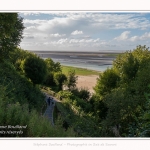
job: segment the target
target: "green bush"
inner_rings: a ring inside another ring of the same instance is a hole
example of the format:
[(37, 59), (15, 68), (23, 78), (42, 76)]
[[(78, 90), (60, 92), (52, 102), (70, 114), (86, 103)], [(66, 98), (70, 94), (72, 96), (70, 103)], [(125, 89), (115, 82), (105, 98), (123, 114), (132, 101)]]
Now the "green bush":
[(88, 101), (91, 95), (88, 89), (84, 88), (80, 88), (79, 91), (79, 95), (78, 95), (80, 99), (85, 100), (83, 101)]
[(65, 83), (65, 84), (69, 89), (70, 90), (74, 90), (76, 88), (77, 78), (78, 78), (75, 74), (75, 70), (69, 70), (68, 72), (67, 79)]
[(32, 55), (28, 57), (27, 57), (24, 62), (23, 65), (23, 69), (25, 73), (26, 76), (31, 79), (31, 81), (35, 84), (39, 84), (43, 82), (47, 74), (47, 71), (46, 64), (43, 59), (40, 59), (42, 58), (35, 56), (37, 55)]
[(46, 77), (43, 83), (45, 83), (43, 84), (50, 87), (55, 86), (56, 86), (56, 84), (54, 80), (54, 73), (53, 72), (49, 72)]
[(67, 78), (66, 78), (65, 74), (64, 74), (60, 72), (56, 72), (54, 75), (54, 80), (56, 84), (58, 87), (59, 92), (61, 89), (62, 91), (62, 86), (64, 82), (65, 82)]
[(45, 60), (47, 67), (48, 72), (62, 72), (61, 66), (59, 62), (57, 62), (55, 63), (52, 59), (49, 58), (45, 59)]
[(96, 94), (102, 96), (106, 95), (108, 93), (113, 89), (117, 87), (117, 83), (119, 82), (120, 78), (118, 74), (114, 68), (108, 68), (108, 69), (104, 71), (104, 72), (100, 74), (98, 79), (97, 82), (97, 83), (94, 89)]
[(22, 64), (23, 66), (23, 61), (28, 57), (31, 55), (33, 55), (33, 53), (29, 52), (29, 51), (18, 48), (15, 48), (13, 52), (12, 50), (10, 53), (10, 56), (9, 61), (15, 66), (16, 70), (20, 72), (21, 73), (23, 73), (23, 67)]

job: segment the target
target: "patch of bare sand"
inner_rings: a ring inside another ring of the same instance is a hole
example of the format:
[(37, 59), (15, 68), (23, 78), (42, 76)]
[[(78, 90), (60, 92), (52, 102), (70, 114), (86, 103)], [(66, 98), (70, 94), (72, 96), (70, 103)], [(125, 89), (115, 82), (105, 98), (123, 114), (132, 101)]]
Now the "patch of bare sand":
[(100, 77), (98, 75), (94, 75), (84, 76), (78, 75), (77, 86), (79, 88), (86, 88), (91, 92), (89, 93), (94, 93), (93, 86), (94, 88), (97, 82), (97, 78)]

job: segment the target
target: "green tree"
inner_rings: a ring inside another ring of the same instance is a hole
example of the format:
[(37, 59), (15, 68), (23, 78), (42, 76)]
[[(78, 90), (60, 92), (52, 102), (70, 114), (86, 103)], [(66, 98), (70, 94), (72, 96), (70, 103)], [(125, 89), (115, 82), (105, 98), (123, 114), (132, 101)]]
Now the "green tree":
[(89, 99), (91, 95), (89, 90), (86, 88), (74, 88), (71, 92), (76, 96), (85, 101), (88, 102)]
[(20, 43), (22, 38), (23, 38), (22, 34), (23, 34), (24, 27), (23, 23), (23, 19), (16, 13), (0, 13), (0, 60), (2, 60), (9, 57), (9, 52), (14, 50), (18, 45), (19, 47), (19, 43)]
[(118, 57), (113, 63), (114, 66), (118, 71), (122, 80), (124, 81), (122, 82), (129, 82), (134, 78), (135, 78), (137, 72), (139, 67), (139, 63), (137, 59), (137, 57), (136, 59), (130, 50), (129, 52), (127, 52), (123, 54), (118, 56)]
[(61, 71), (61, 66), (59, 62), (57, 62), (55, 63), (52, 59), (48, 58), (46, 59), (45, 60), (45, 61), (47, 65), (48, 72), (61, 72), (62, 70)]
[(119, 75), (123, 81), (124, 82), (129, 82), (133, 80), (136, 76), (137, 72), (144, 67), (150, 62), (150, 58), (149, 47), (148, 49), (145, 45), (143, 46), (140, 45), (136, 47), (136, 49), (131, 50), (133, 51), (128, 51), (122, 54), (121, 54), (115, 59), (113, 63), (113, 67), (118, 71)]
[(94, 89), (97, 95), (102, 96), (103, 96), (110, 92), (112, 89), (117, 87), (117, 82), (119, 82), (120, 78), (118, 74), (117, 73), (114, 68), (108, 68), (107, 70), (100, 74), (98, 80), (97, 78), (97, 83)]
[(75, 89), (78, 77), (78, 76), (75, 75), (75, 70), (69, 70), (67, 77), (67, 80), (65, 84), (66, 84), (69, 89), (70, 90), (71, 90)]
[(65, 82), (67, 78), (66, 78), (65, 74), (64, 74), (60, 72), (56, 72), (54, 75), (54, 80), (57, 86), (58, 86), (58, 90), (62, 90), (62, 86), (64, 82)]
[(15, 48), (13, 52), (12, 50), (10, 53), (10, 57), (9, 61), (15, 66), (16, 70), (22, 73), (22, 66), (21, 66), (23, 61), (29, 56), (33, 54), (32, 53), (26, 50), (21, 49), (19, 48)]
[(47, 71), (48, 73), (44, 81), (44, 84), (48, 86), (56, 86), (54, 79), (54, 74), (57, 72), (62, 72), (60, 63), (58, 62), (55, 63), (52, 59), (48, 58), (44, 60), (46, 61), (45, 62), (47, 66)]
[(47, 74), (47, 70), (46, 65), (43, 59), (40, 58), (33, 54), (34, 55), (31, 55), (25, 59), (25, 61), (23, 63), (23, 69), (25, 73), (26, 76), (31, 79), (31, 81), (35, 84), (39, 84), (43, 82), (45, 78), (45, 77)]
[(48, 72), (46, 77), (45, 78), (44, 83), (43, 81), (44, 85), (52, 87), (50, 86), (56, 86), (56, 84), (54, 80), (54, 73), (52, 72)]
[(112, 68), (105, 71), (101, 74), (99, 80), (98, 78), (97, 84), (95, 88), (96, 95), (94, 98), (95, 102), (94, 103), (94, 113), (98, 118), (99, 123), (103, 129), (103, 132), (108, 134), (105, 136), (115, 136), (113, 133), (113, 128), (121, 126), (120, 130), (118, 127), (119, 134), (122, 136), (128, 136), (129, 131), (138, 125), (140, 128), (139, 122), (141, 121), (141, 117), (143, 113), (149, 111), (146, 107), (147, 102), (144, 93), (149, 92), (148, 85), (150, 82), (150, 75), (149, 77), (150, 71), (150, 54), (147, 47), (139, 45), (132, 51), (128, 51), (120, 55), (114, 60)]
[(142, 46), (140, 45), (138, 46), (134, 49), (133, 49), (132, 53), (134, 57), (138, 60), (139, 64), (139, 69), (142, 68), (150, 62), (150, 56), (149, 47), (146, 47), (146, 45)]

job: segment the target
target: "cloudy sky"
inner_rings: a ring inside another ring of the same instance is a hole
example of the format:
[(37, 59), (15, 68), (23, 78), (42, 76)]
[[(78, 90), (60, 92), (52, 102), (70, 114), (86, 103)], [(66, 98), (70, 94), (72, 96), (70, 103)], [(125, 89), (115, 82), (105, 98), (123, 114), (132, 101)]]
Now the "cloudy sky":
[(26, 27), (23, 35), (24, 37), (20, 45), (22, 49), (29, 50), (58, 50), (81, 51), (90, 51), (111, 50), (130, 50), (134, 49), (138, 45), (145, 45), (150, 48), (150, 13), (136, 12), (131, 13), (127, 12), (123, 13), (119, 12), (86, 12), (82, 12), (25, 12), (19, 13), (21, 17), (23, 17), (24, 26)]

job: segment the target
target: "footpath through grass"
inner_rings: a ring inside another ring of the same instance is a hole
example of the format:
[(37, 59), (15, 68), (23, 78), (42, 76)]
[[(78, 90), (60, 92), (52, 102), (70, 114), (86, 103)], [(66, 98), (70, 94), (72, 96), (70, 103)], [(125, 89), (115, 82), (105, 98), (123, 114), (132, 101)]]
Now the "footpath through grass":
[(100, 72), (98, 71), (91, 70), (87, 69), (74, 67), (68, 66), (62, 66), (62, 72), (65, 74), (67, 74), (69, 70), (75, 70), (76, 75), (85, 75), (83, 76), (90, 75), (99, 75)]

